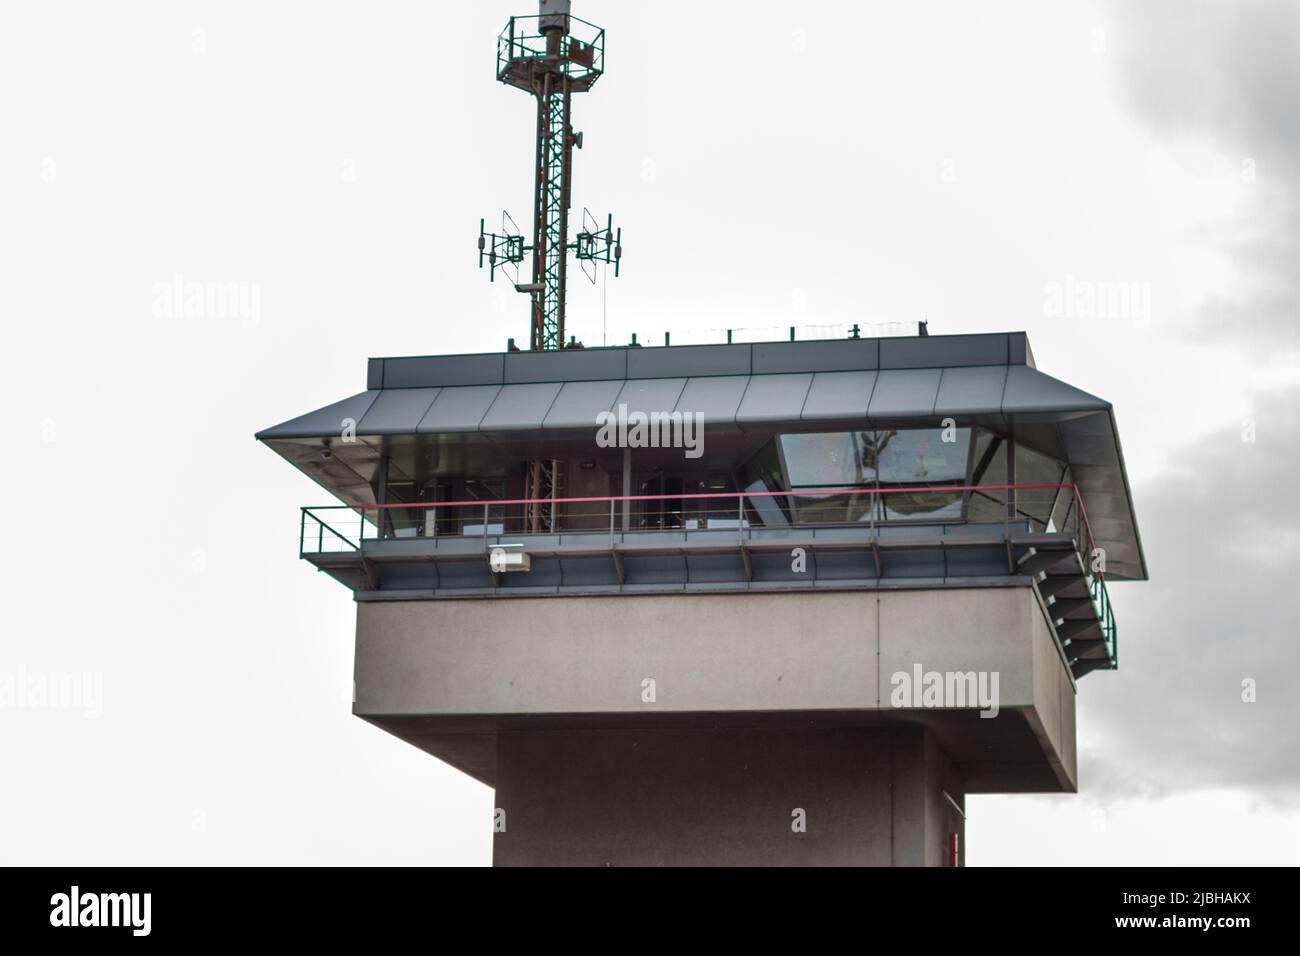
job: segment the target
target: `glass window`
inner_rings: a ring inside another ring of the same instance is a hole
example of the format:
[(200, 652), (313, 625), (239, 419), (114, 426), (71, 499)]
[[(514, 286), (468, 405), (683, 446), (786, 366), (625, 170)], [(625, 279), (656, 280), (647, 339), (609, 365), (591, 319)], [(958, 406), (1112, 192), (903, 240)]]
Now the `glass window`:
[[(476, 478), (458, 478), (432, 477), (422, 481), (413, 480), (390, 458), (386, 488), (386, 503), (390, 506), (382, 510), (385, 537), (409, 538), (462, 533), (465, 526), (483, 526), (484, 507), (471, 502), (489, 502), (501, 500), (504, 495), (504, 480), (496, 477)], [(500, 524), (502, 508), (489, 508), (489, 525)], [(468, 502), (454, 507), (435, 507), (439, 502)], [(410, 507), (391, 507), (395, 505), (410, 505)]]
[(965, 484), (970, 451), (971, 433), (969, 428), (948, 429), (904, 429), (874, 433), (875, 454), (881, 489), (892, 487), (915, 489), (881, 494), (881, 505), (886, 519), (924, 518), (961, 518), (963, 492), (941, 490), (944, 485), (959, 487)]
[(679, 497), (685, 493), (685, 483), (681, 477), (655, 474), (640, 482), (638, 494), (648, 499), (634, 502), (638, 515), (637, 526), (641, 528), (664, 529), (684, 527), (682, 513), (685, 502)]
[(874, 459), (864, 459), (864, 437), (858, 432), (837, 432), (833, 433), (794, 434), (781, 435), (782, 448), (791, 486), (795, 488), (820, 487), (837, 488), (855, 486), (875, 482)]
[(912, 429), (875, 432), (876, 456), (881, 485), (931, 484), (938, 482), (965, 483), (970, 440), (970, 428), (954, 428), (949, 434), (953, 440), (945, 442), (943, 429)]
[[(385, 511), (390, 535), (396, 537), (413, 537), (417, 535), (420, 514), (418, 508), (405, 508), (387, 507)], [(394, 480), (390, 479), (387, 485), (387, 505), (415, 503), (417, 497), (414, 482), (407, 480)]]
[[(1060, 490), (1056, 486), (1062, 482), (1066, 467), (1062, 462), (1017, 442), (1015, 453), (1016, 510), (1018, 515), (1029, 519), (1031, 530), (1039, 532), (1046, 530)], [(1022, 487), (1028, 485), (1039, 485), (1048, 487), (1029, 488)]]
[(440, 507), (425, 507), (423, 535), (449, 535), (499, 533), (503, 530), (504, 515), (500, 507), (484, 507), (473, 502), (490, 502), (502, 500), (504, 493), (504, 480), (496, 478), (457, 478), (439, 477), (426, 484), (423, 490), (422, 501), (429, 503), (440, 502), (465, 502), (459, 505)]
[[(857, 432), (837, 432), (782, 435), (781, 440), (786, 469), (792, 488), (799, 491), (810, 491), (818, 488), (837, 489), (857, 487), (870, 488), (876, 484), (874, 445), (869, 434)], [(870, 521), (875, 495), (846, 493), (821, 495), (804, 494), (791, 496), (790, 506), (798, 521), (812, 523), (837, 523)]]
[(839, 524), (870, 521), (879, 496), (865, 491), (859, 494), (850, 492), (834, 494), (809, 494), (792, 496), (797, 519), (802, 522)]
[[(964, 492), (957, 490), (966, 485), (972, 445), (972, 428), (917, 428), (880, 431), (788, 434), (779, 436), (781, 459), (774, 456), (776, 445), (766, 446), (741, 470), (742, 486), (745, 491), (788, 489), (802, 493), (824, 489), (829, 493), (792, 495), (789, 503), (766, 499), (764, 504), (800, 521), (814, 523), (842, 523), (875, 520), (918, 518), (959, 519), (963, 513)], [(842, 490), (856, 488), (864, 489), (864, 494)], [(760, 511), (764, 523), (774, 523)], [(1005, 451), (1001, 467), (1005, 472)]]
[[(758, 492), (787, 490), (784, 483), (776, 442), (774, 440), (765, 444), (739, 471), (741, 490), (751, 494)], [(751, 517), (764, 526), (785, 526), (789, 524), (786, 496), (759, 495), (745, 498)]]
[(1003, 486), (1008, 485), (1007, 456), (1007, 445), (1003, 437), (985, 429), (979, 429), (976, 436), (971, 479), (968, 483), (975, 489), (969, 493), (968, 519), (972, 521), (1004, 521), (1008, 515), (1008, 491)]
[[(1078, 505), (1073, 488), (1066, 487), (1059, 489), (1048, 525), (1048, 531), (1065, 531), (1074, 533), (1081, 538), (1078, 527), (1081, 523), (1078, 511)], [(1064, 485), (1072, 484), (1073, 479), (1067, 466), (1060, 482)]]

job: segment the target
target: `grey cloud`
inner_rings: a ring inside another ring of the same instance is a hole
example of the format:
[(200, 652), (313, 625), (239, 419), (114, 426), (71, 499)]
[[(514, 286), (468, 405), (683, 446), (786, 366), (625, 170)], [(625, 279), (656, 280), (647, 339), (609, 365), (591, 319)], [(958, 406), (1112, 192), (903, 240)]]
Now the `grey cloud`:
[[(1295, 570), (1300, 560), (1300, 489), (1294, 484), (1300, 459), (1300, 384), (1254, 395), (1255, 443), (1243, 442), (1240, 426), (1227, 427), (1173, 455), (1163, 475), (1134, 489), (1152, 578), (1148, 584), (1113, 586), (1120, 623), (1121, 671), (1087, 678), (1080, 688), (1080, 723), (1089, 745), (1080, 756), (1083, 792), (1099, 799), (1138, 798), (1197, 789), (1228, 788), (1286, 804), (1294, 801), (1300, 779), (1300, 751), (1295, 742), (1300, 719), (1300, 667)], [(1221, 347), (1241, 348), (1257, 358), (1297, 353), (1300, 307), (1300, 69), (1300, 6), (1288, 0), (1233, 3), (1160, 1), (1114, 4), (1113, 44), (1121, 90), (1135, 116), (1168, 142), (1193, 140), (1232, 161), (1255, 160), (1259, 195), (1240, 218), (1207, 226), (1202, 238), (1218, 245), (1233, 266), (1233, 280), (1226, 292), (1204, 302), (1175, 327), (1178, 334)], [(1257, 702), (1242, 702), (1242, 681), (1256, 681)]]
[[(1146, 584), (1111, 584), (1119, 622), (1121, 670), (1087, 676), (1079, 686), (1080, 724), (1094, 743), (1082, 756), (1083, 792), (1098, 798), (1138, 797), (1203, 788), (1239, 789), (1279, 803), (1292, 801), (1300, 780), (1300, 751), (1295, 742), (1300, 722), (1300, 642), (1296, 620), (1300, 602), (1295, 572), (1300, 563), (1300, 487), (1295, 483), (1300, 456), (1300, 386), (1255, 394), (1256, 442), (1243, 442), (1241, 427), (1219, 431), (1176, 456), (1177, 467), (1135, 490), (1152, 579)], [(1242, 702), (1242, 680), (1256, 681), (1257, 702)]]
[(1205, 142), (1228, 161), (1227, 174), (1236, 175), (1245, 159), (1254, 163), (1258, 200), (1248, 216), (1216, 226), (1216, 233), (1236, 270), (1236, 287), (1231, 293), (1208, 300), (1179, 328), (1181, 334), (1222, 344), (1232, 342), (1256, 353), (1297, 352), (1300, 342), (1300, 189), (1300, 6), (1292, 0), (1246, 0), (1230, 3), (1207, 0), (1157, 0), (1146, 3), (1113, 3), (1113, 49), (1121, 93), (1137, 118), (1161, 136)]
[(1236, 155), (1283, 161), (1300, 156), (1300, 129), (1296, 122), (1296, 94), (1300, 89), (1300, 73), (1297, 69), (1296, 48), (1300, 38), (1300, 6), (1290, 0), (1243, 0), (1231, 3), (1212, 0), (1155, 0), (1111, 4), (1117, 26), (1112, 46), (1119, 65), (1124, 90), (1135, 113), (1156, 130), (1167, 135), (1212, 135), (1224, 146), (1236, 146)]

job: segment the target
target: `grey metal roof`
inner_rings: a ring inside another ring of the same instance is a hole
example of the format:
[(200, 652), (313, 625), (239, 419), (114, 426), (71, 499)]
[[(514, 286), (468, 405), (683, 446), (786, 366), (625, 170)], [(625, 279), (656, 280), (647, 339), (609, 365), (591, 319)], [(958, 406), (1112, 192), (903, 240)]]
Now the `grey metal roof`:
[(741, 424), (748, 423), (792, 421), (800, 420), (804, 406), (814, 375), (810, 373), (774, 373), (750, 376), (740, 404), (736, 411), (736, 421)]
[(615, 408), (620, 392), (627, 386), (623, 380), (608, 381), (590, 381), (566, 382), (552, 403), (543, 421), (542, 428), (553, 429), (588, 427), (595, 422), (600, 412)]
[(935, 399), (934, 414), (941, 416), (953, 416), (998, 414), (1003, 412), (1008, 366), (976, 366), (961, 368), (943, 368)]
[(347, 421), (358, 425), (380, 394), (379, 390), (369, 390), (328, 405), (258, 433), (256, 437), (261, 440), (334, 437), (343, 434), (347, 427)]
[(932, 417), (942, 372), (936, 368), (919, 369), (892, 369), (879, 372), (866, 417), (872, 420), (919, 417)]
[(801, 412), (801, 418), (806, 421), (825, 421), (830, 422), (847, 419), (860, 419), (865, 417), (879, 372), (873, 370), (854, 371), (824, 371), (815, 373)]
[(408, 425), (407, 432), (432, 433), (477, 431), (483, 419), (496, 399), (502, 387), (493, 385), (443, 387), (425, 414), (419, 419)]
[(689, 378), (674, 409), (668, 411), (703, 414), (706, 428), (711, 427), (733, 426), (741, 401), (750, 383), (750, 377), (746, 375), (731, 376), (706, 376)]
[(479, 431), (537, 430), (541, 428), (544, 420), (561, 387), (561, 383), (544, 383), (516, 384), (503, 386), (479, 423)]
[(1087, 393), (1029, 368), (1010, 366), (1007, 371), (1007, 381), (1002, 404), (1003, 414), (1056, 412), (1110, 409), (1110, 404)]
[(628, 381), (620, 391), (615, 405), (626, 405), (629, 412), (671, 411), (676, 408), (687, 380), (683, 378), (666, 378), (662, 379), (633, 379)]
[(380, 391), (368, 410), (358, 423), (357, 430), (362, 434), (371, 435), (403, 434), (413, 432), (443, 389), (434, 388), (389, 389)]
[(708, 428), (766, 428), (776, 423), (856, 420), (864, 424), (953, 416), (1047, 415), (1108, 410), (1110, 404), (1032, 368), (982, 366), (950, 369), (896, 369), (872, 371), (640, 379), (629, 381), (561, 382), (377, 390), (365, 392), (257, 433), (260, 440), (338, 436), (344, 418), (355, 420), (357, 436), (452, 432), (504, 433), (564, 428), (595, 428), (598, 414), (626, 403), (629, 411), (701, 413)]

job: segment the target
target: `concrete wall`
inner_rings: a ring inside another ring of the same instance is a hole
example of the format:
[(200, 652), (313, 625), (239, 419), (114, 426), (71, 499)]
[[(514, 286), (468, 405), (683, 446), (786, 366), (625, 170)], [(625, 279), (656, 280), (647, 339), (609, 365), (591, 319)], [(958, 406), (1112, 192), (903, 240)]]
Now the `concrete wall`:
[(1077, 785), (1076, 686), (1068, 670), (1062, 663), (1060, 653), (1045, 616), (1040, 613), (1031, 615), (1033, 664), (1034, 706), (1026, 710), (1026, 717), (1037, 735), (1045, 753), (1059, 774)]
[[(955, 830), (964, 846), (963, 820), (943, 793), (945, 786), (959, 803), (963, 798), (952, 768), (928, 732), (913, 728), (889, 731), (837, 730), (689, 730), (514, 732), (500, 734), (496, 806), (504, 815), (504, 831), (494, 834), (494, 865), (869, 865), (945, 865), (948, 833)], [(797, 813), (804, 829), (795, 828)]]
[(1051, 685), (1053, 672), (1064, 669), (1030, 588), (984, 588), (768, 594), (700, 594), (520, 599), (374, 602), (358, 604), (357, 713), (549, 713), (646, 711), (641, 684), (648, 677), (656, 681), (655, 711), (844, 709), (889, 707), (892, 674), (921, 664), (925, 670), (998, 671), (1003, 707), (1033, 705), (1036, 681)]
[[(359, 603), (356, 668), (358, 714), (437, 713), (445, 714), (790, 710), (877, 707), (877, 616), (875, 595), (858, 592), (838, 592), (813, 595), (685, 595)], [(655, 702), (643, 702), (643, 680), (655, 680)]]

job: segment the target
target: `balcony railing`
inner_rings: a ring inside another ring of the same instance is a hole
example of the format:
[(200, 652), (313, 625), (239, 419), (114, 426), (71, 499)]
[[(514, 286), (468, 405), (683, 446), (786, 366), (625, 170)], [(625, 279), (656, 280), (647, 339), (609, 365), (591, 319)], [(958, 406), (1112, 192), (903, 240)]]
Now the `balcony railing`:
[[(301, 554), (358, 550), (367, 539), (524, 536), (531, 534), (614, 534), (663, 531), (744, 533), (758, 530), (827, 527), (863, 528), (971, 524), (1025, 525), (1031, 530), (1069, 533), (1078, 541), (1081, 560), (1090, 568), (1094, 545), (1083, 502), (1073, 484), (966, 485), (940, 484), (903, 487), (843, 488), (533, 499), (484, 500), (320, 506), (302, 508)], [(532, 516), (538, 504), (549, 510), (540, 527)]]

